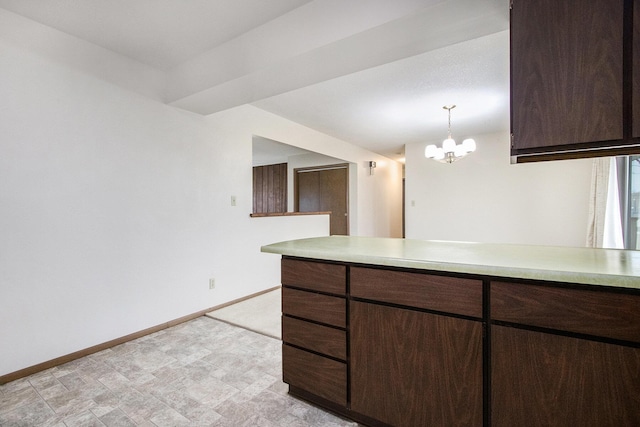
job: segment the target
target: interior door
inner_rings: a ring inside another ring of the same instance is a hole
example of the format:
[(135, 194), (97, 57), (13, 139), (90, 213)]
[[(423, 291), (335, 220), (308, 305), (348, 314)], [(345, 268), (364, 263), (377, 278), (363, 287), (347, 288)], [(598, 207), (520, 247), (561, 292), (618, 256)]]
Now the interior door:
[(348, 164), (320, 167), (295, 169), (295, 211), (300, 212), (331, 212), (330, 221), (330, 235), (348, 235)]

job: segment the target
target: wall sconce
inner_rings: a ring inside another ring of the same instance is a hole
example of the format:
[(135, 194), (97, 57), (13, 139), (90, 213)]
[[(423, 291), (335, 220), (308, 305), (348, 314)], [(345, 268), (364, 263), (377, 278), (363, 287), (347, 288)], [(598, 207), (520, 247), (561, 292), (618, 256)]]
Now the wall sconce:
[(376, 162), (374, 161), (369, 161), (368, 163), (369, 169), (369, 173), (370, 175), (374, 175), (376, 166)]

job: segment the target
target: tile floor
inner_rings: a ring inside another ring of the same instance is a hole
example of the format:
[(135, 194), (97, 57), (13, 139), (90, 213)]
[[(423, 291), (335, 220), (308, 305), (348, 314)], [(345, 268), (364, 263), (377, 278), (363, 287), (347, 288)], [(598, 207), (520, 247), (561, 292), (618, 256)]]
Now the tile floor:
[(256, 426), (260, 427), (351, 426), (359, 425), (334, 416), (288, 395), (286, 385), (281, 380), (281, 341), (203, 316), (191, 321), (1, 386), (0, 391), (0, 426), (52, 426), (56, 427), (91, 426)]
[(228, 306), (208, 313), (207, 316), (266, 335), (270, 336), (274, 338), (281, 339), (281, 289), (279, 288)]

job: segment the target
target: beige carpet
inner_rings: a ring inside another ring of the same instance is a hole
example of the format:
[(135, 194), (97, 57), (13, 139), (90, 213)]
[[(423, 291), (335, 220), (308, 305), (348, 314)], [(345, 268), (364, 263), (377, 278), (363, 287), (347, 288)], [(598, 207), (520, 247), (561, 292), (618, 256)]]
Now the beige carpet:
[(207, 316), (256, 332), (275, 338), (281, 339), (281, 289), (274, 290), (211, 312), (207, 313)]

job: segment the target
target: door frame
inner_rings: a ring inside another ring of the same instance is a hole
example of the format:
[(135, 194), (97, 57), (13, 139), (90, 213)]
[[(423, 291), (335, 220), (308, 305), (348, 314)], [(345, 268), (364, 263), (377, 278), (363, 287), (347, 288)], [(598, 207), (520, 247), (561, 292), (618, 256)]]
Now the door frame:
[(346, 213), (347, 235), (350, 235), (350, 183), (350, 166), (348, 162), (328, 165), (307, 167), (295, 168), (293, 169), (294, 181), (294, 211), (299, 212), (298, 183), (298, 173), (313, 172), (327, 170), (342, 169), (346, 169)]

